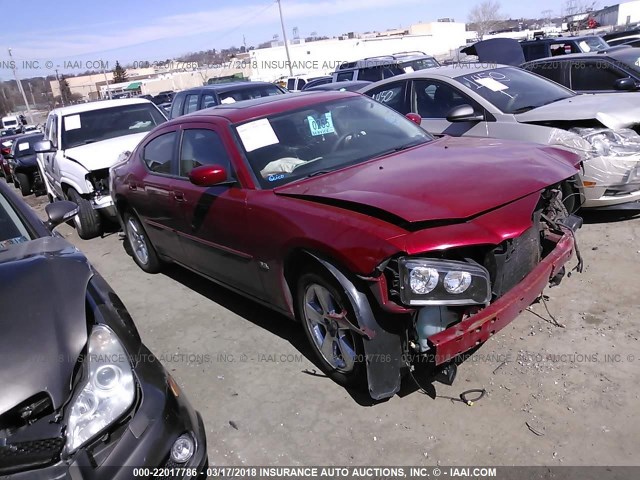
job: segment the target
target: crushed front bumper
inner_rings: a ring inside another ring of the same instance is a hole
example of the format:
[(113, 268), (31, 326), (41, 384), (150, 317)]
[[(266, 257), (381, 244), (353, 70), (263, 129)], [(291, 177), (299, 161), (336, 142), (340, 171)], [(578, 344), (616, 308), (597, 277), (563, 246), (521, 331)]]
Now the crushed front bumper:
[(98, 210), (104, 215), (110, 218), (115, 219), (117, 216), (117, 212), (113, 201), (111, 195), (101, 195), (95, 194), (90, 199), (93, 209)]
[(582, 176), (582, 180), (584, 187), (583, 192), (585, 200), (581, 208), (590, 209), (601, 208), (605, 209), (630, 208), (626, 205), (640, 202), (640, 154), (623, 157), (603, 156), (590, 158), (584, 162), (584, 172)]
[(557, 242), (555, 248), (518, 284), (493, 303), (467, 319), (428, 338), (429, 342), (435, 347), (435, 364), (440, 365), (453, 359), (457, 356), (485, 342), (492, 336), (511, 322), (539, 296), (552, 278), (556, 276), (573, 254), (575, 245), (572, 232), (568, 231), (562, 235), (547, 236)]

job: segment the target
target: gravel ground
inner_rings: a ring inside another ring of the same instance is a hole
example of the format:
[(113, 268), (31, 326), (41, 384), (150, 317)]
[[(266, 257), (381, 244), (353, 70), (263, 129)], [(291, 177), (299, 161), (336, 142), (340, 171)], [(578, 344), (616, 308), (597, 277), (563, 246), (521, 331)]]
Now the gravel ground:
[[(324, 377), (310, 374), (316, 369), (300, 326), (254, 303), (178, 267), (170, 267), (162, 274), (150, 275), (140, 270), (125, 252), (117, 233), (89, 241), (80, 240), (73, 229), (65, 225), (59, 231), (85, 253), (127, 305), (146, 343), (172, 373), (205, 420), (211, 465), (635, 465), (640, 457), (639, 377), (640, 365), (640, 319), (638, 315), (640, 268), (640, 218), (628, 219), (602, 214), (588, 217), (577, 239), (586, 263), (584, 273), (574, 275), (548, 291), (547, 312), (542, 304), (536, 304), (484, 345), (459, 367), (457, 379), (451, 387), (435, 382), (424, 391), (407, 385), (400, 394), (385, 402), (372, 405), (360, 395), (349, 392)], [(485, 388), (488, 394), (471, 407), (456, 400), (461, 392), (473, 388)], [(43, 215), (44, 198), (29, 198), (29, 203)]]

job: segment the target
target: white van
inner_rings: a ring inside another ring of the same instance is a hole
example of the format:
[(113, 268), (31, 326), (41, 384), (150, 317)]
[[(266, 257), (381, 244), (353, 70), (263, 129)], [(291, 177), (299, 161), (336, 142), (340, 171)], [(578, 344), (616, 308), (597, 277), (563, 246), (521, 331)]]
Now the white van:
[(8, 116), (2, 117), (1, 121), (2, 125), (2, 129), (7, 129), (11, 128), (12, 129), (21, 130), (22, 126), (22, 124), (18, 116), (12, 115), (13, 116)]

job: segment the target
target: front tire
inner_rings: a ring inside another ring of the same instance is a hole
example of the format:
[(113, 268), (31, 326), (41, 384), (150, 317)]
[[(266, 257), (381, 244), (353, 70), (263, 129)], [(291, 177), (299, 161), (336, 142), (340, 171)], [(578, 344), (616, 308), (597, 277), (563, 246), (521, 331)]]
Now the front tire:
[(100, 213), (93, 208), (90, 202), (79, 195), (75, 190), (70, 188), (67, 193), (68, 198), (79, 206), (79, 210), (73, 220), (78, 234), (81, 239), (88, 240), (100, 236), (102, 232)]
[(325, 271), (313, 271), (302, 275), (298, 281), (296, 292), (296, 309), (309, 343), (325, 374), (340, 385), (362, 389), (366, 388), (366, 366), (364, 360), (364, 347), (362, 338), (358, 333), (340, 324), (337, 320), (344, 318), (354, 325), (358, 325), (351, 304), (340, 285)]
[(158, 273), (161, 269), (162, 264), (141, 223), (137, 216), (133, 213), (127, 212), (124, 217), (124, 224), (125, 240), (130, 248), (131, 255), (138, 266), (144, 271), (148, 273)]
[(16, 173), (16, 180), (19, 187), (23, 196), (25, 197), (31, 194), (31, 186), (30, 181), (28, 175), (21, 173)]

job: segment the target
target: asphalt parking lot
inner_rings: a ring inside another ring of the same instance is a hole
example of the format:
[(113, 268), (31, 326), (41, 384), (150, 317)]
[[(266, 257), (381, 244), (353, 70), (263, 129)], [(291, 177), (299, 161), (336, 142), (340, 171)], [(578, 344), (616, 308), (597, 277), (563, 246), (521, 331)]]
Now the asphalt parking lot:
[[(169, 266), (162, 274), (150, 275), (140, 270), (126, 253), (117, 232), (89, 241), (80, 240), (73, 229), (65, 225), (58, 230), (85, 253), (126, 304), (147, 346), (161, 359), (205, 419), (211, 465), (634, 465), (640, 456), (638, 404), (640, 400), (640, 319), (638, 315), (640, 271), (640, 218), (624, 219), (610, 215), (589, 216), (577, 239), (585, 262), (585, 272), (566, 278), (560, 286), (547, 290), (549, 315), (543, 304), (535, 305), (488, 342), (458, 369), (458, 376), (452, 387), (436, 382), (424, 392), (408, 386), (387, 402), (371, 405), (362, 395), (351, 393), (322, 376), (312, 361), (301, 326), (180, 268)], [(456, 400), (462, 391), (474, 388), (486, 388), (487, 395), (471, 407)], [(46, 197), (27, 199), (43, 218)]]

